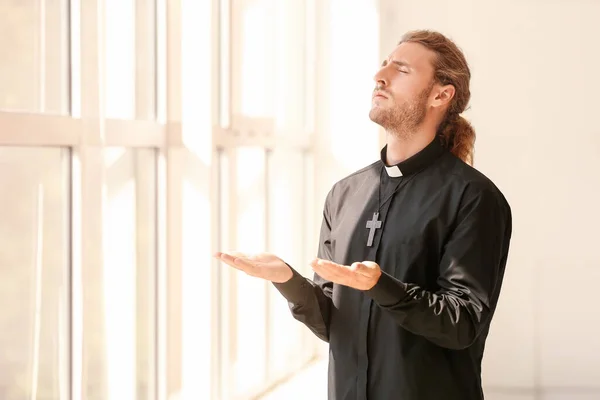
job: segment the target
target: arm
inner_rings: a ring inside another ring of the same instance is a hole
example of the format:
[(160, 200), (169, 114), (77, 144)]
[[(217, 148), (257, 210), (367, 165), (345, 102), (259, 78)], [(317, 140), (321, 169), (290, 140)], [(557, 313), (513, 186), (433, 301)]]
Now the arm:
[[(284, 296), (288, 302), (293, 317), (304, 324), (318, 337), (324, 341), (329, 342), (329, 330), (330, 312), (332, 304), (332, 295), (333, 283), (322, 278), (315, 273), (312, 281), (302, 276), (290, 266), (292, 270), (293, 274), (292, 278), (284, 283), (274, 283), (275, 288)], [(318, 257), (331, 260), (332, 256), (331, 242), (330, 238), (331, 228), (329, 215), (326, 202), (320, 234), (318, 253)]]
[(491, 191), (486, 190), (467, 194), (458, 215), (458, 224), (447, 242), (440, 264), (439, 289), (436, 293), (425, 290), (416, 285), (402, 282), (383, 272), (377, 283), (370, 290), (366, 291), (381, 308), (389, 312), (399, 325), (412, 332), (425, 337), (440, 346), (453, 349), (463, 349), (472, 345), (489, 322), (496, 306), (502, 281), (508, 250), (512, 227), (511, 209)]

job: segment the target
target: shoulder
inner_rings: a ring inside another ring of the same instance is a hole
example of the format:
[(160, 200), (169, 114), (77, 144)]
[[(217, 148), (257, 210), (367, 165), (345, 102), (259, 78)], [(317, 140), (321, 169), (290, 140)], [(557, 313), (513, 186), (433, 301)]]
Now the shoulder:
[(327, 196), (327, 202), (336, 201), (350, 193), (360, 191), (362, 187), (373, 179), (377, 179), (380, 169), (377, 167), (381, 165), (380, 161), (376, 161), (367, 166), (360, 169), (344, 177), (333, 184)]
[(443, 159), (443, 170), (447, 176), (447, 179), (453, 184), (454, 188), (460, 191), (463, 204), (473, 202), (485, 204), (498, 210), (506, 213), (509, 219), (511, 215), (511, 208), (509, 203), (504, 194), (494, 182), (481, 171), (450, 154)]

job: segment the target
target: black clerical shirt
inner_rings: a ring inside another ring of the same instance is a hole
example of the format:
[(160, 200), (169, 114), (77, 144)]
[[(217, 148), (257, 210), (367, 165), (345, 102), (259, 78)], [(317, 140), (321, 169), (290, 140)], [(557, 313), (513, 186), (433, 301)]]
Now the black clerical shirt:
[[(288, 301), (293, 316), (329, 344), (328, 399), (333, 400), (482, 400), (481, 365), (485, 342), (498, 299), (505, 268), (512, 227), (511, 210), (503, 195), (489, 179), (445, 150), (436, 139), (418, 154), (395, 166), (385, 166), (385, 146), (382, 150), (380, 160), (336, 183), (326, 197), (318, 253), (318, 257), (346, 265), (364, 261), (376, 261), (382, 269), (382, 276), (372, 290), (362, 291), (329, 282), (315, 274), (312, 281), (295, 272), (291, 281), (274, 285)], [(381, 221), (381, 227), (374, 230), (372, 245), (368, 246), (371, 221)], [(372, 217), (379, 210), (377, 218)]]

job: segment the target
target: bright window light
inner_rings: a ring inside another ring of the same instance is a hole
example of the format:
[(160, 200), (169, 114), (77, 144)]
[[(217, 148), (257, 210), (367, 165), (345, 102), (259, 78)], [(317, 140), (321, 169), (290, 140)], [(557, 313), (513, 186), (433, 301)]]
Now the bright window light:
[(349, 172), (363, 167), (373, 161), (373, 152), (366, 149), (373, 149), (376, 153), (378, 145), (378, 128), (367, 116), (371, 106), (371, 95), (374, 85), (372, 78), (376, 71), (379, 61), (378, 14), (374, 0), (353, 1), (351, 7), (346, 0), (332, 0), (331, 9), (331, 21), (329, 25), (331, 40), (329, 81), (330, 100), (331, 150), (337, 163)]

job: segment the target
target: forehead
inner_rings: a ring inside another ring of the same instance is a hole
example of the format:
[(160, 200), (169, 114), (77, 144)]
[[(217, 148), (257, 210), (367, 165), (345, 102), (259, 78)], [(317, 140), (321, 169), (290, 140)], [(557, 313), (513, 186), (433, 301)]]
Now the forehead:
[(397, 46), (388, 57), (388, 61), (397, 61), (404, 62), (410, 65), (414, 70), (422, 72), (431, 72), (433, 69), (433, 60), (435, 56), (435, 53), (419, 43), (406, 42)]

